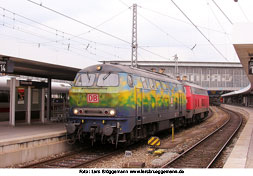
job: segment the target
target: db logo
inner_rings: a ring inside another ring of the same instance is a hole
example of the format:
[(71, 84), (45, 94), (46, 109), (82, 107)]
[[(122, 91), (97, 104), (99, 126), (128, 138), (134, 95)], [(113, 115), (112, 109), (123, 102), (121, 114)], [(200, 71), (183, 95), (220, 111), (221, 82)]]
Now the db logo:
[(90, 103), (98, 103), (99, 102), (99, 98), (98, 94), (87, 94), (87, 102)]

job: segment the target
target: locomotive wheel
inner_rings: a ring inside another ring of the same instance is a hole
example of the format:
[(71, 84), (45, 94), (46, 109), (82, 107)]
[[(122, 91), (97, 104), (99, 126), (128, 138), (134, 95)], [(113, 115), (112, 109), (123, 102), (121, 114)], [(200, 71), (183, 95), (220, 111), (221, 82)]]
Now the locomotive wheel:
[(67, 135), (67, 140), (68, 138), (67, 143), (72, 145), (76, 142), (76, 138), (75, 135), (70, 135), (70, 139)]

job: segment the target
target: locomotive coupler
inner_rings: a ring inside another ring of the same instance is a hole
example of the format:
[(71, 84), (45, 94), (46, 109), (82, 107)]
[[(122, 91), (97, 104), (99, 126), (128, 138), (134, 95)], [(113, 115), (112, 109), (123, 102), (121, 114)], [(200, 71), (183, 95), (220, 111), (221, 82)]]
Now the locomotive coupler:
[(80, 123), (68, 123), (66, 124), (65, 125), (67, 133), (68, 134), (73, 134), (76, 130), (78, 125), (79, 127)]

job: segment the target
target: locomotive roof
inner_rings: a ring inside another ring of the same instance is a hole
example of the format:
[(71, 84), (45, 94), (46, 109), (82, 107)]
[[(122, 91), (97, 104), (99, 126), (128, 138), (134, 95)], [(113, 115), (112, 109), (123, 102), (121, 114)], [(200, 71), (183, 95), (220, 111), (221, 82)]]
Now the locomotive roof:
[[(178, 84), (183, 84), (175, 79), (171, 78), (167, 75), (162, 74), (153, 72), (147, 70), (139, 69), (139, 68), (122, 65), (110, 64), (97, 64), (99, 65), (95, 65), (87, 67), (79, 71), (79, 73), (91, 73), (98, 72), (96, 73), (102, 72), (109, 73), (107, 72), (116, 73), (123, 72), (132, 74), (140, 76), (147, 78), (151, 78), (159, 80), (172, 82)], [(97, 66), (101, 66), (103, 68), (99, 71), (97, 71)]]
[(190, 82), (184, 81), (183, 82), (184, 85), (193, 87), (205, 90), (208, 90), (196, 84)]

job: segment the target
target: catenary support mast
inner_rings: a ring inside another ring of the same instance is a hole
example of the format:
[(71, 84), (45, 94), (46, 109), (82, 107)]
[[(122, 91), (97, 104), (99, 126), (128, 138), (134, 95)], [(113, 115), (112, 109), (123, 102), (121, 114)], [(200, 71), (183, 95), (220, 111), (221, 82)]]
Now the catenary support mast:
[(132, 33), (132, 50), (131, 65), (133, 67), (137, 67), (137, 46), (138, 48), (137, 43), (137, 4), (133, 4), (133, 18)]

